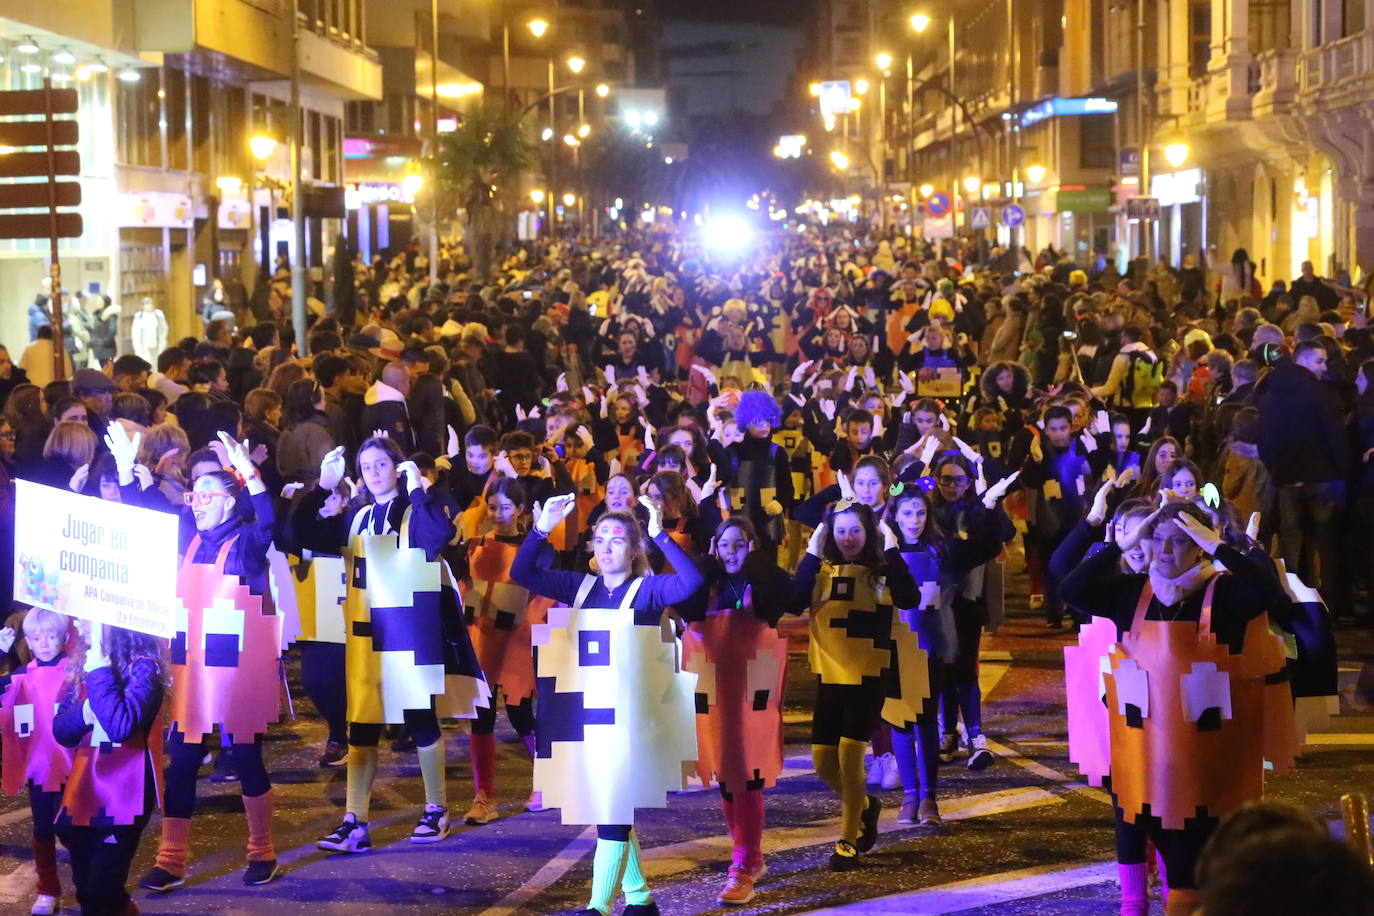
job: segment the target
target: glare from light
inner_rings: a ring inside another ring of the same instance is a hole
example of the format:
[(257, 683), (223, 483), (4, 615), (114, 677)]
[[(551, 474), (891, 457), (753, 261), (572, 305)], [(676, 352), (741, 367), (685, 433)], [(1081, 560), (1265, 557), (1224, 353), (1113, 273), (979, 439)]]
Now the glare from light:
[(867, 79), (860, 78), (854, 82), (854, 91), (860, 95), (866, 94), (870, 87), (870, 85)]
[(968, 194), (974, 194), (982, 187), (982, 180), (976, 176), (968, 176), (964, 178), (962, 183), (965, 190)]
[(89, 80), (92, 75), (92, 69), (88, 66), (80, 66), (75, 71), (76, 78), (84, 82)]
[(72, 74), (64, 70), (56, 70), (51, 73), (51, 80), (55, 83), (60, 83), (64, 84), (70, 82), (72, 79)]
[(537, 18), (528, 22), (527, 26), (530, 32), (537, 38), (542, 38), (544, 34), (548, 31), (549, 23), (545, 20)]
[(921, 33), (925, 31), (931, 23), (931, 18), (927, 15), (918, 13), (910, 17), (910, 22), (911, 28), (916, 32)]
[(655, 219), (655, 211), (647, 209), (642, 211), (640, 215), (641, 222), (648, 224), (654, 223)]
[(540, 189), (535, 189), (530, 192), (530, 197), (533, 203), (537, 205), (542, 204), (545, 198), (545, 192)]
[(626, 124), (633, 129), (639, 128), (643, 122), (643, 117), (639, 111), (632, 109), (623, 112), (623, 117)]
[(586, 66), (587, 60), (579, 55), (571, 55), (566, 62), (568, 67), (571, 72), (575, 74), (580, 74)]
[(545, 141), (552, 139), (554, 132), (552, 127), (544, 127), (541, 133), (541, 139)]
[(107, 72), (109, 68), (105, 63), (97, 61), (88, 65), (88, 68), (92, 73), (99, 74)]
[(658, 122), (658, 112), (651, 110), (645, 112), (643, 115), (643, 122), (646, 126), (651, 127), (655, 126)]
[(624, 209), (624, 204), (623, 199), (618, 196), (615, 200), (614, 205), (616, 209)]
[(42, 68), (40, 65), (33, 63), (28, 63), (21, 65), (20, 70), (24, 73), (31, 74), (41, 72)]
[(599, 83), (595, 88), (595, 94), (601, 98), (606, 98), (610, 93), (610, 86), (604, 83)]
[(585, 124), (580, 125), (577, 131), (578, 137), (584, 139), (589, 136), (591, 129), (590, 124)]
[(141, 74), (138, 70), (132, 69), (121, 70), (117, 77), (122, 81), (131, 83), (141, 81)]
[(842, 171), (847, 170), (850, 165), (850, 159), (845, 153), (839, 150), (835, 150), (830, 153), (830, 159), (835, 168)]
[(241, 178), (234, 176), (218, 176), (215, 182), (216, 186), (223, 194), (231, 196), (236, 196), (242, 191), (244, 182)]
[(261, 162), (272, 156), (278, 144), (276, 139), (270, 136), (262, 135), (257, 135), (250, 138), (249, 145), (253, 157)]
[(809, 84), (808, 90), (810, 95), (814, 97), (818, 97), (821, 95), (822, 89), (821, 83), (817, 82), (813, 82)]
[(861, 106), (861, 99), (857, 96), (855, 96), (850, 99), (850, 111), (855, 112), (859, 111)]
[(664, 156), (664, 164), (669, 165), (673, 164), (674, 160), (673, 156)]
[(923, 198), (928, 198), (934, 193), (935, 189), (933, 185), (928, 183), (920, 185), (918, 190)]
[(562, 200), (565, 206), (571, 207), (576, 203), (577, 199), (576, 195), (570, 192), (563, 194)]
[(26, 38), (15, 47), (16, 51), (22, 54), (35, 54), (39, 52), (39, 46), (30, 38)]
[(705, 226), (704, 238), (708, 246), (719, 251), (742, 251), (752, 243), (753, 233), (748, 223), (742, 217), (731, 215), (712, 216)]
[(406, 174), (402, 180), (401, 185), (403, 191), (406, 196), (413, 198), (420, 190), (424, 183), (423, 176), (418, 174)]
[(1035, 164), (1027, 167), (1027, 177), (1031, 183), (1036, 184), (1040, 183), (1044, 178), (1046, 174), (1046, 166)]
[(577, 137), (571, 134), (565, 134), (562, 139), (565, 144), (569, 147), (575, 147), (579, 145), (579, 141)]
[(481, 93), (483, 89), (482, 83), (473, 81), (464, 83), (445, 83), (437, 86), (436, 93), (442, 98), (462, 98)]
[(1164, 148), (1164, 158), (1172, 167), (1177, 168), (1183, 164), (1188, 158), (1190, 151), (1189, 144), (1180, 140), (1167, 144)]
[(51, 60), (56, 63), (68, 65), (75, 63), (76, 59), (75, 55), (69, 50), (63, 49), (55, 52), (51, 56)]
[(881, 52), (875, 56), (875, 62), (880, 70), (887, 71), (891, 66), (893, 62), (893, 56), (885, 52)]

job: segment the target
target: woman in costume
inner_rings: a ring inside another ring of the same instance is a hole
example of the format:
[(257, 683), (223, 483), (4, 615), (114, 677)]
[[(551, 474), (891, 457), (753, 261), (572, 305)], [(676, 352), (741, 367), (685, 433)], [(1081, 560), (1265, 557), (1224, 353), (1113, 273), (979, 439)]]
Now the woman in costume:
[(550, 623), (535, 628), (539, 679), (550, 687), (539, 692), (535, 786), (547, 806), (561, 808), (563, 823), (598, 825), (591, 899), (582, 914), (608, 916), (619, 891), (626, 897), (625, 916), (658, 916), (644, 873), (633, 823), (635, 807), (664, 807), (668, 790), (682, 787), (682, 764), (695, 759), (693, 676), (680, 668), (680, 649), (665, 608), (688, 601), (703, 583), (702, 574), (662, 527), (657, 508), (645, 498), (649, 536), (677, 572), (667, 575), (649, 575), (647, 547), (639, 521), (629, 512), (613, 511), (602, 515), (591, 532), (595, 574), (554, 570), (548, 536), (573, 510), (574, 496), (565, 494), (537, 507), (535, 525), (517, 555), (510, 576), (519, 586), (570, 607), (550, 609)]
[(787, 664), (787, 641), (775, 628), (784, 606), (770, 597), (788, 594), (790, 575), (757, 552), (757, 538), (750, 520), (737, 515), (720, 523), (709, 549), (706, 601), (680, 605), (680, 615), (689, 625), (684, 641), (686, 669), (698, 674), (698, 774), (705, 785), (718, 784), (733, 849), (726, 885), (717, 898), (722, 905), (743, 905), (753, 900), (755, 884), (766, 872), (761, 846), (764, 819), (763, 790), (774, 785), (782, 769), (782, 731), (781, 706)]
[[(205, 753), (204, 740), (217, 728), (239, 778), (248, 829), (246, 885), (262, 885), (278, 875), (272, 836), (273, 793), (262, 755), (262, 738), (269, 724), (279, 719), (282, 683), (280, 669), (281, 617), (276, 614), (268, 581), (268, 551), (272, 544), (274, 520), (272, 499), (249, 455), (250, 442), (239, 443), (221, 431), (219, 437), (236, 474), (216, 470), (199, 477), (186, 496), (197, 530), (187, 548), (177, 580), (180, 621), (171, 648), (171, 675), (174, 685), (166, 748), (169, 760), (161, 844), (154, 867), (140, 880), (140, 886), (162, 893), (184, 884), (190, 852), (190, 826), (195, 807), (196, 777)], [(111, 437), (111, 445), (121, 466), (133, 457), (122, 455), (120, 437)], [(251, 504), (252, 521), (245, 521), (244, 503)]]
[[(1283, 676), (1285, 665), (1283, 643), (1269, 631), (1269, 610), (1279, 625), (1288, 627), (1286, 595), (1271, 571), (1224, 543), (1201, 509), (1192, 503), (1170, 503), (1118, 543), (1110, 543), (1084, 561), (1063, 580), (1063, 597), (1070, 606), (1110, 621), (1117, 631), (1104, 681), (1119, 864), (1142, 866), (1145, 838), (1153, 842), (1164, 864), (1168, 916), (1191, 914), (1199, 901), (1194, 875), (1196, 858), (1220, 819), (1248, 799), (1262, 795), (1266, 759), (1277, 769), (1292, 765), (1296, 750), (1291, 690)], [(1143, 868), (1123, 872), (1122, 914), (1137, 916), (1146, 912)], [(1151, 540), (1149, 573), (1119, 572), (1120, 556), (1143, 538)]]
[(847, 871), (859, 866), (859, 855), (876, 845), (880, 801), (866, 792), (864, 760), (867, 743), (879, 723), (892, 662), (891, 637), (893, 606), (919, 607), (922, 600), (891, 531), (868, 506), (844, 497), (813, 532), (793, 582), (791, 609), (795, 614), (810, 611), (809, 659), (817, 680), (812, 732), (812, 753), (816, 772), (841, 799), (842, 808), (841, 833), (829, 862), (831, 870)]
[(426, 489), (420, 471), (389, 438), (371, 438), (360, 447), (356, 464), (370, 501), (334, 518), (320, 519), (317, 512), (346, 473), (343, 447), (334, 449), (323, 459), (318, 486), (305, 496), (299, 511), (307, 530), (304, 545), (313, 551), (345, 555), (347, 563), (345, 606), (348, 739), (346, 813), (339, 826), (316, 845), (332, 852), (359, 853), (372, 849), (368, 821), (380, 739), (385, 724), (403, 725), (416, 746), (424, 787), (425, 807), (410, 837), (414, 843), (435, 843), (449, 835), (442, 735), (438, 724), (441, 717), (474, 718), (479, 707), (490, 704), (490, 692), (477, 663), (462, 615), (454, 580), (440, 554), (454, 536), (457, 510), (451, 498), (435, 489)]

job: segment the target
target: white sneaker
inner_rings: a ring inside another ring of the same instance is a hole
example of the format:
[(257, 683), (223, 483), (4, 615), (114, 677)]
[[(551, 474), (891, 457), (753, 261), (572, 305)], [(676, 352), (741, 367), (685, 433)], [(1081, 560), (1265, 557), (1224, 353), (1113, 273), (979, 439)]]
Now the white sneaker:
[(365, 853), (372, 848), (367, 823), (358, 823), (353, 813), (347, 813), (338, 827), (324, 838), (317, 842), (318, 848), (329, 851), (345, 853)]
[(988, 748), (986, 737), (980, 734), (968, 740), (969, 756), (966, 766), (972, 770), (982, 770), (994, 763), (995, 757)]
[(30, 913), (34, 916), (50, 916), (58, 911), (59, 898), (52, 895), (42, 894), (38, 894), (32, 907)]
[(875, 754), (871, 761), (867, 772), (866, 783), (870, 786), (879, 786), (882, 782), (884, 771), (884, 765), (883, 760), (886, 755), (879, 755)]
[(525, 809), (528, 812), (541, 812), (547, 810), (542, 801), (542, 792), (533, 790), (526, 804)]
[(422, 814), (410, 837), (411, 842), (419, 844), (439, 842), (447, 837), (450, 831), (450, 824), (445, 807), (426, 804)]
[(884, 754), (884, 769), (881, 782), (881, 788), (885, 790), (893, 790), (901, 787), (900, 773), (893, 753)]

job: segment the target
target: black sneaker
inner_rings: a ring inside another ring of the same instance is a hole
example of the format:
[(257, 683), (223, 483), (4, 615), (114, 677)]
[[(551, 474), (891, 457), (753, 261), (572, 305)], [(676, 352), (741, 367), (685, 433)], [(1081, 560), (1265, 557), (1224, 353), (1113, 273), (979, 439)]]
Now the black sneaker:
[(960, 745), (959, 735), (956, 733), (945, 733), (942, 737), (940, 747), (938, 753), (939, 759), (944, 763), (952, 763), (958, 753)]
[(185, 876), (179, 877), (160, 867), (155, 866), (146, 873), (140, 881), (139, 886), (157, 893), (165, 893), (185, 884)]
[(372, 848), (367, 823), (358, 823), (354, 815), (349, 813), (335, 830), (317, 843), (318, 848), (329, 851), (345, 853), (365, 853)]
[(243, 884), (249, 886), (264, 885), (275, 879), (279, 874), (277, 859), (254, 861), (249, 862), (243, 876)]
[(840, 872), (845, 872), (853, 870), (859, 866), (859, 853), (854, 845), (845, 841), (840, 841), (835, 844), (835, 849), (829, 860), (829, 867), (831, 871)]
[(861, 816), (862, 825), (861, 832), (856, 844), (858, 851), (865, 853), (871, 850), (876, 844), (878, 836), (878, 822), (882, 806), (880, 801), (876, 796), (867, 795), (867, 804)]
[(410, 837), (411, 842), (419, 844), (439, 842), (447, 837), (450, 832), (450, 826), (445, 807), (427, 805)]
[(341, 766), (345, 764), (347, 754), (346, 749), (342, 743), (330, 740), (327, 744), (319, 760), (318, 764), (320, 768)]
[(231, 754), (226, 750), (221, 750), (216, 759), (215, 766), (209, 778), (212, 783), (225, 783), (239, 780), (239, 775)]
[(628, 904), (622, 911), (622, 916), (660, 916), (660, 911), (656, 902), (651, 900), (648, 904)]

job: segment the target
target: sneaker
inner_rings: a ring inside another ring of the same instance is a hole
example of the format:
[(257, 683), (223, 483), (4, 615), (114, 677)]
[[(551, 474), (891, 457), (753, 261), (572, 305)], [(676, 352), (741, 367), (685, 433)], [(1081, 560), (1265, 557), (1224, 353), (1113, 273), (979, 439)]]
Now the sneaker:
[(867, 772), (866, 783), (870, 786), (877, 786), (881, 785), (885, 768), (884, 760), (888, 755), (879, 755), (875, 754), (871, 761)]
[(230, 753), (222, 749), (215, 760), (215, 766), (209, 778), (212, 783), (223, 783), (239, 781), (239, 773)]
[(1063, 620), (1062, 615), (1049, 615), (1046, 620), (1046, 624), (1047, 628), (1057, 630), (1063, 628)]
[(958, 733), (947, 733), (942, 736), (941, 744), (939, 750), (939, 757), (942, 763), (952, 763), (958, 753), (960, 744)]
[(905, 825), (913, 825), (917, 823), (917, 802), (915, 796), (911, 795), (906, 795), (903, 799), (897, 818), (897, 823)]
[(626, 905), (622, 911), (622, 916), (662, 916), (656, 902), (652, 900), (645, 904), (632, 904)]
[(329, 851), (345, 853), (361, 853), (369, 851), (372, 847), (367, 824), (358, 822), (352, 813), (348, 813), (336, 829), (317, 843), (318, 848)]
[(185, 881), (184, 876), (177, 876), (160, 867), (156, 866), (147, 872), (139, 882), (139, 886), (157, 893), (163, 893), (184, 885)]
[(894, 754), (889, 753), (884, 755), (884, 768), (880, 785), (883, 790), (894, 790), (901, 787), (900, 774)]
[(859, 866), (859, 854), (854, 844), (844, 841), (840, 841), (836, 843), (834, 851), (829, 860), (830, 871), (841, 872), (851, 871)]
[(487, 824), (498, 818), (499, 814), (493, 798), (486, 795), (477, 795), (474, 800), (473, 804), (464, 817), (465, 824), (472, 826)]
[(921, 801), (917, 815), (917, 820), (921, 825), (937, 827), (944, 825), (936, 802), (934, 798), (926, 798)]
[(347, 750), (342, 743), (332, 740), (327, 742), (324, 751), (318, 761), (318, 766), (322, 768), (346, 765)]
[(737, 866), (730, 866), (727, 880), (724, 888), (718, 896), (718, 903), (722, 905), (741, 905), (749, 903), (755, 897), (755, 878), (747, 869)]
[(547, 810), (542, 801), (542, 792), (537, 790), (532, 792), (525, 806), (526, 812), (541, 812)]
[(410, 837), (411, 843), (433, 843), (443, 840), (449, 835), (450, 829), (449, 819), (445, 807), (426, 804), (423, 812)]
[(980, 734), (969, 739), (968, 745), (969, 755), (967, 767), (972, 770), (984, 770), (993, 763), (995, 758), (988, 748), (986, 737)]
[(59, 911), (59, 898), (53, 895), (42, 894), (38, 894), (30, 911), (33, 916), (49, 916)]
[(243, 877), (243, 883), (247, 886), (263, 885), (269, 883), (279, 875), (277, 860), (254, 861), (249, 862)]
[(856, 844), (858, 850), (865, 853), (871, 850), (876, 844), (878, 836), (878, 821), (882, 806), (881, 802), (876, 796), (867, 795), (867, 804), (861, 816), (861, 832)]
[(1028, 606), (1030, 610), (1038, 610), (1043, 608), (1045, 600), (1043, 594), (1029, 594)]

